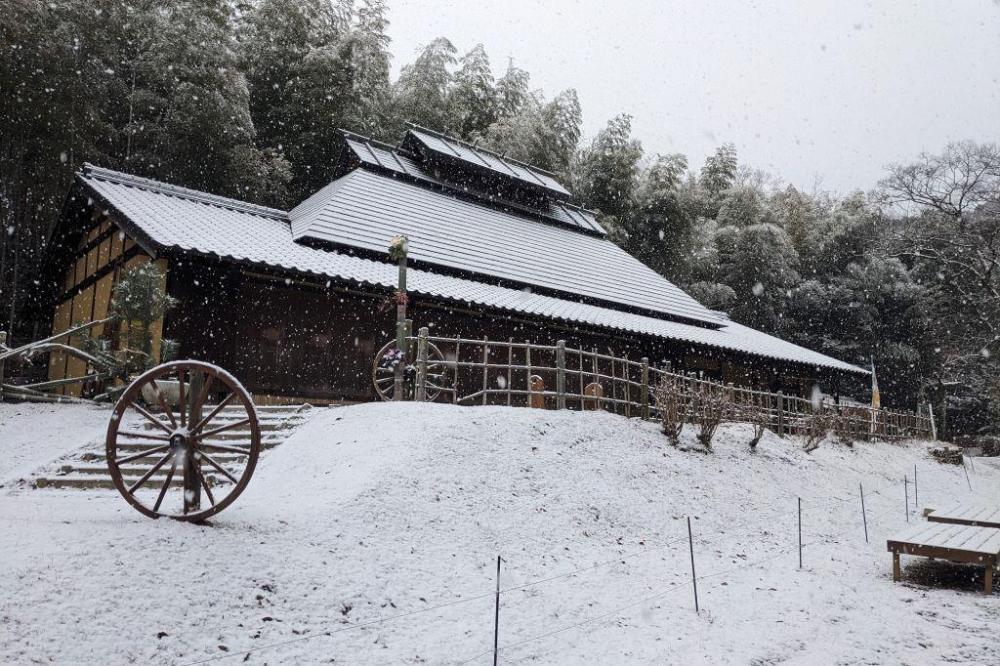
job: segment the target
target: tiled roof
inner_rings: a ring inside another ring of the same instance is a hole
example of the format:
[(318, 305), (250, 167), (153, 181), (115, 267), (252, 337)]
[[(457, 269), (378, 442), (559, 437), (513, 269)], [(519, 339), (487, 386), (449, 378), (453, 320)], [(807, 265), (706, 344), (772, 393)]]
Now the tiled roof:
[[(108, 206), (143, 234), (155, 251), (174, 249), (389, 289), (396, 287), (397, 267), (393, 264), (305, 246), (294, 241), (286, 213), (173, 186), (87, 165), (77, 177), (101, 205)], [(411, 270), (408, 275), (408, 289), (417, 295), (593, 327), (669, 339), (818, 367), (856, 373), (868, 371), (731, 322), (721, 320), (718, 330), (666, 320), (431, 272), (426, 270)]]
[(457, 161), (473, 169), (486, 171), (544, 191), (557, 198), (571, 198), (571, 193), (562, 186), (550, 173), (453, 138), (447, 137), (427, 129), (414, 127), (407, 132), (403, 145), (417, 145), (422, 150), (430, 151), (439, 157), (451, 161)]
[(563, 227), (541, 224), (530, 218), (426, 188), (384, 175), (357, 169), (337, 179), (289, 212), (295, 240), (310, 239), (386, 254), (387, 240), (402, 233), (409, 238), (410, 257), (415, 261), (505, 281), (514, 286), (527, 286), (662, 316), (719, 325), (718, 317), (664, 278), (607, 239), (578, 233)]
[(530, 215), (535, 215), (546, 221), (557, 223), (605, 237), (607, 233), (597, 220), (594, 212), (565, 202), (546, 198), (531, 206), (523, 203), (517, 204), (499, 199), (468, 189), (460, 189), (454, 184), (441, 180), (427, 170), (407, 152), (348, 132), (344, 132), (344, 139), (346, 147), (363, 167), (390, 172), (417, 182), (428, 183), (444, 189), (456, 190), (485, 201), (519, 210)]

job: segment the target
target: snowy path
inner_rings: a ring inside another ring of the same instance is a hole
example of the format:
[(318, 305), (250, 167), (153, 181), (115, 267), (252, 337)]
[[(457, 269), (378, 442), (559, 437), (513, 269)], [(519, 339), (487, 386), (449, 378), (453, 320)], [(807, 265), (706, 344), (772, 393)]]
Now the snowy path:
[[(521, 409), (379, 404), (333, 409), (318, 416), (265, 457), (248, 491), (210, 527), (148, 521), (110, 492), (0, 490), (0, 523), (7, 572), (0, 584), (0, 661), (219, 663), (249, 663), (450, 664), (491, 662), (495, 557), (504, 555), (501, 625), (501, 663), (876, 663), (999, 662), (1000, 648), (995, 639), (1000, 598), (978, 595), (978, 571), (906, 561), (905, 584), (892, 584), (885, 537), (905, 525), (902, 478), (918, 465), (920, 508), (968, 496), (1000, 503), (1000, 469), (977, 462), (970, 493), (962, 469), (933, 463), (920, 445), (861, 444), (852, 449), (828, 443), (809, 456), (791, 442), (768, 437), (752, 455), (740, 427), (723, 428), (712, 455), (669, 449), (655, 426), (601, 413), (545, 412)], [(685, 520), (693, 515), (702, 613), (693, 613)], [(797, 570), (796, 499), (803, 499), (804, 569)], [(865, 483), (871, 544), (864, 543), (857, 488)], [(931, 578), (953, 576), (942, 588)]]

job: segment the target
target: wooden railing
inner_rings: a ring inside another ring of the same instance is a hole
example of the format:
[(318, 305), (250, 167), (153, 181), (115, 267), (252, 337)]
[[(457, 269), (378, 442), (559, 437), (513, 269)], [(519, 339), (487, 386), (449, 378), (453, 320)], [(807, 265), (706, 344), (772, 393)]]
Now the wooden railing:
[(690, 374), (675, 372), (669, 367), (654, 367), (646, 357), (638, 360), (569, 347), (562, 340), (551, 346), (524, 342), (430, 336), (428, 328), (421, 328), (417, 336), (408, 336), (410, 387), (399, 399), (451, 402), (455, 404), (503, 405), (585, 410), (603, 409), (629, 417), (659, 418), (654, 389), (658, 385), (668, 386), (681, 396), (685, 418), (693, 421), (707, 394), (719, 397), (725, 406), (725, 421), (761, 423), (774, 432), (785, 434), (808, 434), (820, 427), (851, 439), (936, 439), (933, 415), (886, 409), (875, 410), (865, 405), (839, 405), (827, 400), (813, 400), (714, 381)]

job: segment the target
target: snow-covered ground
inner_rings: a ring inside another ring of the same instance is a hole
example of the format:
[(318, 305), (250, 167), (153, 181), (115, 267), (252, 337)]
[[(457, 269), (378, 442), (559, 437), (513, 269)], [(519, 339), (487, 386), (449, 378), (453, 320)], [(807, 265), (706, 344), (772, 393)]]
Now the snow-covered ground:
[(108, 425), (111, 408), (81, 404), (17, 404), (0, 402), (0, 489), (25, 478), (42, 465), (49, 463), (61, 455), (88, 442), (102, 442)]
[[(496, 556), (502, 555), (501, 664), (1000, 663), (1000, 598), (981, 595), (981, 569), (904, 559), (906, 584), (892, 584), (885, 537), (905, 526), (903, 476), (918, 472), (919, 508), (970, 498), (1000, 502), (1000, 470), (982, 461), (967, 480), (961, 467), (937, 465), (921, 445), (859, 444), (853, 448), (827, 443), (810, 455), (798, 443), (770, 436), (751, 454), (743, 426), (722, 428), (712, 454), (672, 449), (654, 425), (605, 414), (407, 404), (375, 404), (325, 410), (263, 459), (249, 489), (233, 506), (205, 526), (146, 520), (112, 492), (36, 490), (17, 484), (0, 490), (3, 575), (0, 579), (0, 662), (198, 663), (491, 664)], [(20, 451), (38, 441), (53, 458), (101, 423), (93, 411), (76, 407), (32, 407), (10, 424), (11, 406), (0, 406), (0, 458), (28, 461)], [(694, 613), (685, 516), (692, 516), (701, 613)], [(798, 569), (796, 498), (803, 498), (804, 567)], [(864, 483), (871, 543), (865, 542), (857, 489)]]

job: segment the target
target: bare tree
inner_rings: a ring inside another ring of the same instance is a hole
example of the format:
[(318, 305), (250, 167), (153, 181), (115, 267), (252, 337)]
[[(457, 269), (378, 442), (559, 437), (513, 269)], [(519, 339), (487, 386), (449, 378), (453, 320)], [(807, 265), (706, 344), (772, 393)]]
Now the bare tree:
[[(989, 143), (962, 142), (948, 145), (940, 155), (922, 154), (914, 164), (891, 166), (889, 176), (881, 183), (888, 203), (907, 205), (909, 216), (886, 221), (885, 253), (903, 260), (931, 289), (932, 301), (928, 304), (937, 324), (935, 334), (939, 351), (938, 374), (927, 387), (942, 396), (947, 385), (977, 400), (985, 400), (1000, 410), (1000, 294), (1000, 145)], [(946, 401), (942, 400), (942, 419), (947, 422)]]
[(987, 203), (1000, 201), (1000, 147), (991, 143), (981, 144), (968, 141), (949, 144), (941, 155), (921, 154), (917, 162), (907, 165), (894, 164), (889, 167), (889, 176), (881, 182), (888, 195), (889, 202), (900, 204), (913, 204), (935, 210), (957, 221), (960, 229), (964, 229), (968, 213)]

